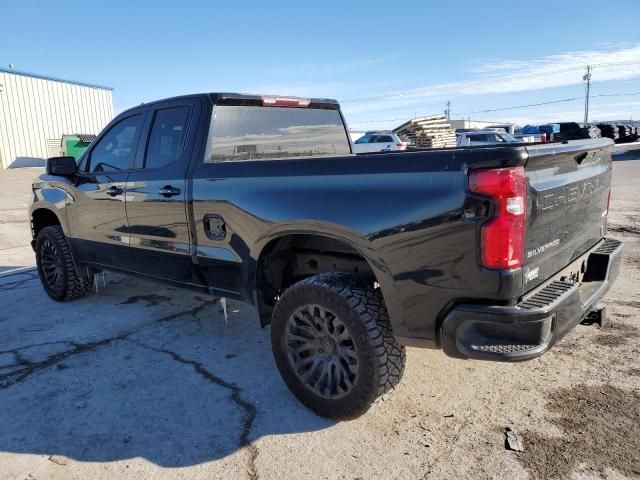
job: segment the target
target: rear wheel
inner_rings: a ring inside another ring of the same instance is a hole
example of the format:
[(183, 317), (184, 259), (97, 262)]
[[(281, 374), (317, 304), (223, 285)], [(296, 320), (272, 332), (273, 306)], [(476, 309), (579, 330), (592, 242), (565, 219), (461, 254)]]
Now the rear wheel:
[(70, 247), (61, 227), (56, 225), (43, 228), (37, 236), (35, 246), (37, 267), (40, 279), (46, 293), (53, 299), (57, 301), (68, 301), (85, 295), (93, 287), (93, 278), (82, 274), (76, 267)]
[(321, 416), (338, 419), (354, 418), (366, 412), (379, 397), (396, 386), (402, 377), (406, 357), (405, 350), (394, 338), (381, 294), (360, 277), (341, 273), (325, 273), (301, 281), (288, 288), (280, 298), (273, 314), (271, 339), (275, 359), (280, 372), (288, 386), (299, 400)]

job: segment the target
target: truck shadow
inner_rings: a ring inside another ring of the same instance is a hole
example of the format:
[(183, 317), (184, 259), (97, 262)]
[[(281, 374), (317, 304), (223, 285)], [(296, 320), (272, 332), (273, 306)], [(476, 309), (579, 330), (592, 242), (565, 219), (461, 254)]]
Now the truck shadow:
[(46, 159), (38, 157), (18, 157), (10, 164), (9, 164), (8, 168), (17, 168), (38, 167), (44, 167), (46, 163)]
[(211, 297), (112, 274), (96, 293), (73, 303), (56, 303), (46, 297), (36, 276), (32, 273), (0, 278), (0, 303), (6, 306), (0, 317), (3, 334), (0, 340), (0, 451), (61, 457), (80, 462), (111, 462), (141, 457), (162, 467), (186, 467), (225, 458), (242, 450), (241, 462), (258, 454), (251, 444), (260, 437), (314, 431), (330, 427), (335, 423), (315, 415), (297, 402), (280, 377), (271, 355), (269, 329), (261, 329), (248, 306), (228, 301), (226, 322), (220, 303)]

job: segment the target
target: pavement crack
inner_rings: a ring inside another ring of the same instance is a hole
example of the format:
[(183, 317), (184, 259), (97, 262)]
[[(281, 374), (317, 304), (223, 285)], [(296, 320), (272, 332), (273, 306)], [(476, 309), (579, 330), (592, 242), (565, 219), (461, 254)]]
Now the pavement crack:
[(240, 436), (238, 442), (239, 447), (247, 450), (249, 457), (247, 463), (247, 471), (249, 479), (254, 480), (258, 478), (258, 474), (255, 462), (259, 453), (257, 447), (251, 442), (249, 438), (257, 413), (257, 409), (255, 405), (248, 401), (242, 398), (242, 389), (235, 384), (229, 382), (217, 376), (211, 372), (200, 362), (193, 360), (186, 359), (176, 352), (162, 348), (156, 348), (133, 339), (126, 339), (131, 342), (145, 349), (170, 356), (173, 360), (185, 365), (191, 366), (195, 372), (207, 381), (215, 385), (226, 389), (230, 391), (230, 398), (244, 413), (244, 418)]
[[(0, 390), (6, 389), (13, 385), (17, 384), (28, 377), (37, 372), (52, 366), (71, 356), (92, 351), (100, 347), (108, 344), (116, 340), (122, 340), (135, 332), (129, 332), (117, 336), (111, 337), (94, 342), (80, 344), (69, 342), (73, 347), (72, 349), (56, 353), (39, 362), (30, 362), (20, 355), (20, 348), (6, 353), (14, 353), (18, 361), (17, 366), (22, 367), (17, 370), (7, 374), (0, 375)], [(51, 342), (52, 344), (57, 343), (65, 343), (63, 342)], [(22, 347), (23, 350), (30, 347)]]
[(158, 319), (156, 319), (154, 323), (161, 323), (173, 320), (182, 316), (187, 315), (191, 316), (198, 319), (198, 314), (203, 311), (207, 307), (218, 303), (218, 297), (210, 300), (203, 299), (200, 297), (195, 298), (201, 302), (201, 303), (188, 310), (179, 312), (172, 314), (167, 315)]
[[(19, 368), (8, 373), (0, 374), (0, 390), (6, 389), (21, 382), (33, 374), (40, 371), (53, 366), (58, 363), (71, 356), (88, 352), (93, 351), (114, 341), (126, 339), (151, 325), (172, 320), (187, 315), (195, 317), (208, 306), (217, 303), (217, 299), (208, 300), (200, 298), (197, 298), (201, 303), (189, 309), (164, 316), (133, 330), (114, 336), (93, 342), (85, 343), (77, 343), (70, 341), (60, 341), (46, 342), (19, 347), (14, 349), (1, 351), (0, 353), (11, 353), (15, 355), (17, 361), (15, 365), (11, 365)], [(21, 352), (34, 347), (48, 345), (63, 344), (69, 343), (73, 348), (63, 351), (54, 353), (43, 360), (38, 362), (33, 362), (26, 359), (21, 355)]]
[(46, 346), (65, 344), (74, 344), (70, 341), (60, 340), (59, 341), (45, 342), (37, 343), (24, 346), (17, 347), (9, 350), (0, 350), (0, 354), (11, 353), (18, 354), (19, 351), (25, 350), (37, 347)]

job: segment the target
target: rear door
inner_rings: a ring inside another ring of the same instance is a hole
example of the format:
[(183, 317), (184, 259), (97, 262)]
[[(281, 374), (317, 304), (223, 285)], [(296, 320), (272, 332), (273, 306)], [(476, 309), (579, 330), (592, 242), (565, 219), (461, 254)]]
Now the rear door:
[(572, 142), (568, 145), (533, 146), (527, 147), (530, 157), (525, 169), (528, 186), (528, 213), (524, 261), (524, 290), (528, 291), (562, 269), (597, 243), (605, 234), (611, 171), (610, 153), (607, 148), (611, 141), (592, 140), (588, 142)]
[(128, 248), (130, 236), (127, 230), (127, 219), (125, 205), (125, 195), (126, 183), (138, 152), (139, 140), (147, 109), (142, 108), (128, 112), (125, 117), (119, 118), (102, 133), (91, 146), (82, 169), (79, 173), (76, 188), (76, 197), (68, 209), (69, 226), (74, 249), (80, 260), (127, 269), (131, 266)]
[(129, 175), (126, 188), (126, 205), (131, 249), (135, 271), (141, 273), (175, 281), (190, 283), (192, 279), (192, 264), (190, 256), (190, 239), (186, 208), (187, 188), (186, 179), (189, 162), (193, 149), (196, 125), (200, 112), (200, 104), (198, 99), (163, 102), (150, 107), (142, 142), (143, 154), (136, 160), (136, 167)]
[[(351, 154), (350, 142), (338, 108), (311, 108), (248, 106), (240, 105), (216, 105), (213, 110), (207, 151), (203, 159), (194, 160), (193, 183), (193, 210), (198, 266), (208, 284), (220, 295), (250, 300), (253, 294), (249, 289), (248, 272), (256, 267), (249, 248), (264, 234), (265, 227), (273, 218), (282, 221), (304, 219), (305, 204), (301, 203), (297, 191), (310, 181), (316, 188), (326, 183), (327, 177), (312, 177), (315, 181), (305, 177), (314, 168), (304, 166), (314, 162), (324, 163), (332, 157), (343, 158)], [(283, 213), (271, 207), (284, 199), (293, 207), (285, 215), (298, 211), (302, 217), (281, 217)], [(329, 199), (319, 193), (313, 200), (317, 203), (326, 203)]]

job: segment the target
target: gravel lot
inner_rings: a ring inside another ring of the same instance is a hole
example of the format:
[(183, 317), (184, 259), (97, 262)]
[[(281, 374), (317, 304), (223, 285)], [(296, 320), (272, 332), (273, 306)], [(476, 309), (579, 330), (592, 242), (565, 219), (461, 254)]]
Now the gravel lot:
[[(32, 179), (39, 169), (0, 170), (0, 475), (1, 479), (224, 478), (548, 478), (638, 478), (640, 474), (640, 260), (640, 153), (627, 153), (614, 162), (614, 186), (610, 219), (611, 235), (626, 242), (621, 276), (605, 300), (612, 323), (606, 328), (579, 326), (548, 354), (527, 363), (509, 364), (453, 360), (438, 351), (409, 349), (406, 375), (400, 387), (364, 416), (352, 422), (335, 423), (315, 416), (296, 402), (280, 378), (270, 353), (269, 330), (262, 330), (245, 305), (231, 303), (227, 322), (215, 298), (109, 273), (96, 293), (73, 303), (59, 304), (46, 297), (33, 269), (15, 269), (34, 265), (25, 213)], [(523, 453), (505, 449), (505, 430), (507, 426), (523, 440)]]

